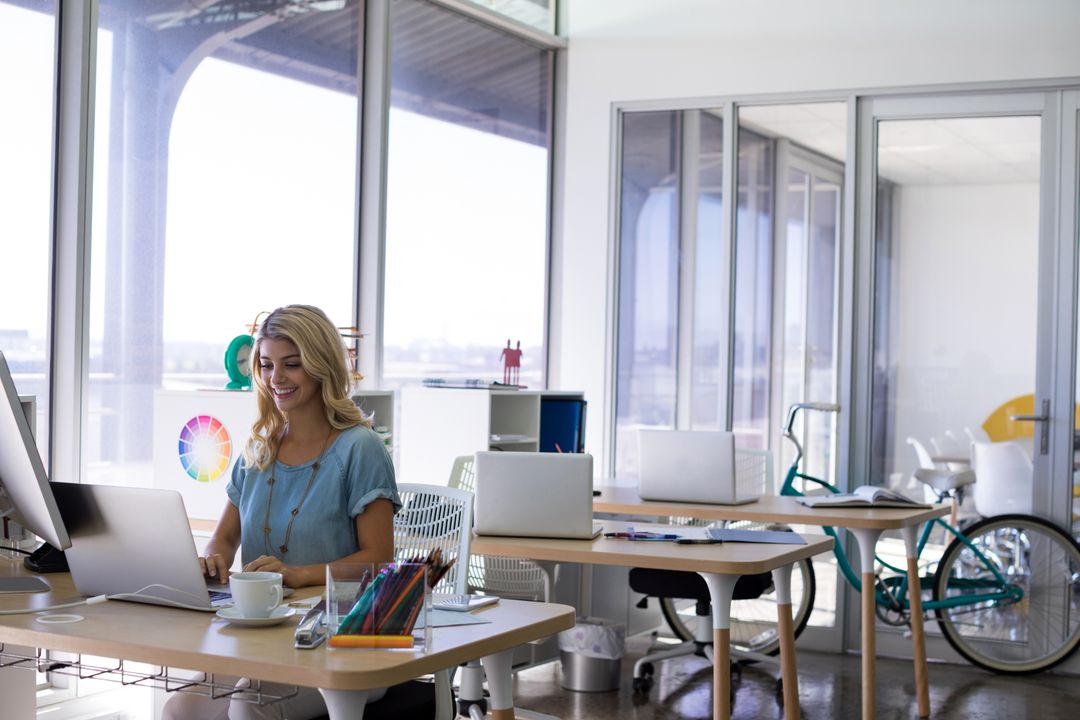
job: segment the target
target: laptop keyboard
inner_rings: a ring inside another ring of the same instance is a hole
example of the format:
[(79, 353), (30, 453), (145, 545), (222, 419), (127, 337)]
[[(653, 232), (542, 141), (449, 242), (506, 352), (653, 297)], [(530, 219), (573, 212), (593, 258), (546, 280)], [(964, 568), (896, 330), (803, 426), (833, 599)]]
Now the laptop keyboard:
[(231, 601), (232, 597), (230, 592), (219, 590), (208, 590), (210, 602), (213, 606), (227, 601)]

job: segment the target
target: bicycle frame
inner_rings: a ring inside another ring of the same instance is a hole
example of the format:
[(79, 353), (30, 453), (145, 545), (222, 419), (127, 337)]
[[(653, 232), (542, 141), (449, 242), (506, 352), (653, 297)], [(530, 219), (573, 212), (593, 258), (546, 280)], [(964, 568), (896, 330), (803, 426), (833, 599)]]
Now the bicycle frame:
[[(1009, 583), (988, 558), (960, 530), (936, 518), (925, 524), (916, 545), (916, 556), (920, 558), (935, 526), (939, 525), (970, 549), (984, 568), (990, 571), (994, 580), (955, 580), (958, 584), (973, 588), (987, 588), (989, 592), (945, 598), (940, 600), (924, 600), (922, 604), (924, 611), (963, 606), (992, 601), (1018, 602), (1023, 596), (1023, 590)], [(799, 469), (804, 450), (792, 431), (798, 410), (806, 409), (833, 412), (839, 411), (839, 406), (831, 403), (797, 403), (791, 407), (783, 435), (796, 446), (796, 455), (787, 472), (779, 494), (783, 496), (804, 496), (795, 486), (796, 480), (802, 480), (819, 486), (832, 493), (840, 493), (839, 489), (822, 479), (803, 473)], [(909, 612), (908, 588), (909, 584), (906, 570), (890, 565), (875, 554), (875, 563), (896, 573), (896, 577), (883, 579), (876, 589), (875, 596), (878, 605), (892, 609), (900, 608), (905, 613)], [(822, 526), (825, 533), (834, 539), (833, 553), (844, 578), (857, 592), (861, 592), (861, 578), (849, 561), (835, 529), (830, 526)], [(898, 589), (895, 595), (889, 591), (891, 585)], [(923, 578), (919, 577), (920, 591), (923, 586)]]

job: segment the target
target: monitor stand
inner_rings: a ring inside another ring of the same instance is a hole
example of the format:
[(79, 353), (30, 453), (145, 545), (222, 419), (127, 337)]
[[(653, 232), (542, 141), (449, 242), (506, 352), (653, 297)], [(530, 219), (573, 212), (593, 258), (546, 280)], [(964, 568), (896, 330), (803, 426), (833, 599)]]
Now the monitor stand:
[[(68, 570), (64, 553), (45, 543), (24, 559), (24, 567), (37, 573), (59, 572)], [(50, 586), (40, 578), (28, 576), (0, 577), (0, 594), (7, 593), (17, 593), (40, 592), (49, 590)]]
[(40, 547), (24, 559), (24, 566), (28, 569), (38, 573), (68, 572), (69, 568), (63, 551), (59, 550), (47, 543), (43, 543)]

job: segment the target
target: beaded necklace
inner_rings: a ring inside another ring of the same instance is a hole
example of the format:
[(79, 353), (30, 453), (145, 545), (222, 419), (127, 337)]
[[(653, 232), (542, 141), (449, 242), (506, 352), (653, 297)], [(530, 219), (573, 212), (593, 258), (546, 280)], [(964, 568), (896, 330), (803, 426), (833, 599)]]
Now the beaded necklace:
[[(301, 508), (312, 486), (324, 455), (328, 448), (330, 439), (333, 433), (333, 427), (331, 426), (320, 453), (312, 465), (312, 470), (306, 486), (297, 504), (291, 511), (289, 521), (286, 528), (282, 545), (278, 548), (283, 555), (287, 553), (289, 540), (293, 523)], [(270, 476), (267, 480), (269, 490), (263, 526), (264, 542), (267, 555), (272, 555), (269, 539), (271, 529), (269, 521), (274, 487), (276, 479), (275, 477), (277, 461), (275, 457)]]

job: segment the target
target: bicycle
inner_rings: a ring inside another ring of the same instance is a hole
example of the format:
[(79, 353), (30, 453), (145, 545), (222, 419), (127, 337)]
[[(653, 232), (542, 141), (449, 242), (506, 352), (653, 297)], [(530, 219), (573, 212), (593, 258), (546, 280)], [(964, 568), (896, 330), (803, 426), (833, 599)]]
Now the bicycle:
[[(920, 564), (919, 588), (924, 614), (932, 613), (947, 642), (970, 663), (997, 673), (1022, 675), (1045, 670), (1066, 660), (1080, 645), (1080, 547), (1066, 531), (1043, 519), (1032, 515), (1012, 514), (983, 518), (961, 529), (938, 518), (925, 524), (915, 545)], [(776, 653), (775, 609), (767, 603), (744, 601), (733, 604), (731, 621), (733, 651), (744, 656), (769, 655)], [(908, 572), (875, 555), (875, 599), (878, 618), (892, 626), (911, 626)], [(800, 480), (835, 494), (841, 490), (822, 479), (799, 470), (804, 451), (793, 429), (800, 410), (839, 412), (839, 404), (807, 402), (790, 406), (783, 434), (797, 450), (778, 494), (789, 496), (804, 495), (795, 485)], [(793, 613), (796, 638), (805, 629), (814, 606), (816, 582), (811, 561), (798, 564), (793, 575)], [(835, 539), (834, 552), (841, 575), (860, 594), (862, 586), (860, 573), (853, 568), (834, 527), (823, 527), (824, 532)], [(660, 604), (666, 621), (678, 637), (686, 639), (693, 636), (676, 604), (667, 599)], [(957, 473), (942, 472), (930, 480), (941, 501), (958, 491)], [(923, 555), (935, 530), (940, 530), (949, 542), (940, 556), (928, 562)]]

